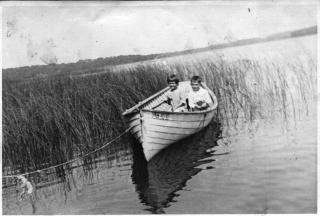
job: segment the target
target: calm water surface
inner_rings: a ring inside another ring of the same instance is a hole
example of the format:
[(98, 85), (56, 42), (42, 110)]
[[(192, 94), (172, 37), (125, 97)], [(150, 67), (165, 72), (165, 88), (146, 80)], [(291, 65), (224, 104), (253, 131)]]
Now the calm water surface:
[[(30, 179), (36, 184), (36, 214), (107, 214), (194, 213), (316, 213), (316, 194), (317, 190), (316, 165), (317, 122), (313, 115), (308, 117), (297, 119), (295, 123), (285, 124), (282, 119), (268, 120), (259, 119), (251, 123), (242, 122), (235, 128), (223, 128), (214, 122), (205, 130), (194, 136), (173, 145), (160, 153), (148, 163), (144, 160), (141, 147), (128, 136), (104, 150), (96, 157), (87, 159), (84, 165), (76, 163), (69, 167), (31, 176)], [(3, 214), (32, 214), (32, 208), (29, 199), (19, 202), (14, 182), (8, 182), (3, 190)]]

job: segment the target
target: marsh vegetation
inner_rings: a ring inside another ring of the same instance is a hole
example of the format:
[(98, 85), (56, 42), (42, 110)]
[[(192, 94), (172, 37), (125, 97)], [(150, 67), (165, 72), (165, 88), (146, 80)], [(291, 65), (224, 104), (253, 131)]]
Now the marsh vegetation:
[[(176, 73), (182, 80), (186, 80), (195, 74), (201, 75), (209, 87), (216, 93), (219, 102), (218, 113), (216, 121), (220, 121), (224, 128), (236, 127), (242, 121), (252, 121), (257, 118), (274, 118), (279, 114), (285, 119), (294, 119), (309, 113), (310, 103), (314, 99), (316, 84), (316, 57), (313, 46), (317, 36), (309, 36), (301, 38), (224, 50), (193, 54), (119, 66), (113, 66), (105, 69), (103, 73), (89, 76), (63, 76), (43, 79), (37, 78), (23, 81), (3, 80), (3, 164), (4, 171), (25, 172), (39, 169), (52, 165), (64, 162), (95, 149), (108, 140), (125, 130), (126, 126), (121, 114), (126, 109), (166, 86), (166, 78), (169, 73)], [(299, 47), (293, 47), (297, 43), (303, 44)]]

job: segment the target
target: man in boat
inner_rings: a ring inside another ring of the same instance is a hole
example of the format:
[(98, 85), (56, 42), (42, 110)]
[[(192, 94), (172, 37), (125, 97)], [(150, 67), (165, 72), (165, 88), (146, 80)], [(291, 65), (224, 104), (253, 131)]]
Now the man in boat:
[(189, 89), (187, 88), (183, 88), (180, 86), (179, 85), (179, 78), (174, 74), (172, 74), (167, 77), (167, 81), (170, 89), (167, 94), (167, 98), (166, 103), (168, 103), (171, 107), (171, 111), (175, 111), (179, 106), (185, 99), (186, 96), (189, 91)]
[(180, 105), (178, 109), (175, 110), (184, 112), (187, 108), (188, 111), (198, 111), (205, 110), (209, 108), (216, 108), (217, 106), (217, 99), (215, 95), (202, 81), (201, 77), (197, 76), (193, 76), (191, 79), (190, 83), (191, 85), (191, 89), (187, 95), (186, 98), (185, 102), (183, 101)]

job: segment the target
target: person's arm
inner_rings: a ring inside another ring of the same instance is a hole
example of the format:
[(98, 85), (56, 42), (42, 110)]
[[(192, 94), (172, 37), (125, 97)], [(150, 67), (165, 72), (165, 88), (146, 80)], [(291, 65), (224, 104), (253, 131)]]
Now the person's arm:
[(172, 97), (172, 93), (168, 93), (170, 94), (167, 94), (167, 100), (165, 102), (169, 105), (170, 105), (172, 113), (174, 111), (174, 107), (172, 103), (173, 98)]
[(176, 109), (182, 107), (186, 105), (186, 104), (183, 100), (176, 108)]

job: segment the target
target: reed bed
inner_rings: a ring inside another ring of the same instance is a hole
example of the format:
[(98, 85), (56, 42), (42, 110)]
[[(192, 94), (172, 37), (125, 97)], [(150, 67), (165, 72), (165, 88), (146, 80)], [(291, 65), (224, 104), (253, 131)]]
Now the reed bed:
[(127, 127), (123, 124), (121, 113), (126, 106), (131, 106), (165, 85), (164, 77), (154, 75), (149, 79), (145, 79), (147, 73), (136, 71), (134, 76), (129, 72), (124, 75), (109, 73), (99, 76), (87, 78), (68, 78), (36, 80), (14, 84), (3, 82), (3, 165), (22, 169), (39, 169), (50, 164), (57, 164), (71, 159), (78, 155), (95, 149), (104, 141), (108, 140), (122, 132)]
[(169, 58), (165, 60), (152, 61), (138, 64), (111, 67), (102, 74), (72, 78), (68, 77), (37, 79), (25, 82), (15, 82), (3, 80), (3, 169), (9, 167), (14, 170), (27, 171), (38, 169), (70, 160), (77, 156), (97, 148), (105, 141), (110, 139), (123, 131), (126, 127), (121, 115), (123, 111), (166, 86), (166, 78), (169, 73), (176, 73), (183, 80), (187, 80), (193, 75), (200, 75), (211, 89), (216, 93), (219, 103), (217, 119), (225, 127), (235, 127), (240, 119), (247, 121), (253, 121), (258, 118), (273, 118), (275, 113), (280, 114), (283, 119), (295, 118), (308, 113), (316, 88), (316, 60), (314, 55), (309, 53), (304, 50), (303, 59), (299, 56), (274, 61), (273, 59), (251, 59), (245, 56), (229, 59), (224, 58), (214, 53)]

